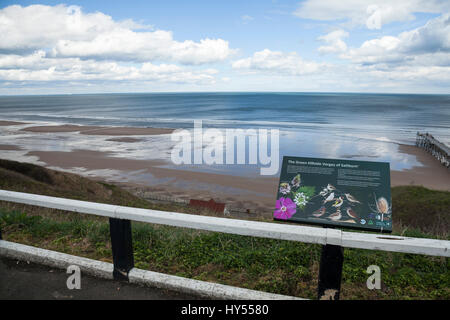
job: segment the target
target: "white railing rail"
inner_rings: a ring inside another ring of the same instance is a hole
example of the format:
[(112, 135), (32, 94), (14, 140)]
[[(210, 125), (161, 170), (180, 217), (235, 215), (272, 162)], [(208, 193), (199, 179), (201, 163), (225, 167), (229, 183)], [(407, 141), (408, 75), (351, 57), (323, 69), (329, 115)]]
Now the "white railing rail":
[(241, 235), (327, 245), (335, 245), (343, 247), (396, 252), (437, 256), (450, 257), (450, 241), (442, 240), (406, 237), (343, 231), (336, 229), (313, 227), (289, 224), (240, 220), (162, 211), (112, 205), (53, 197), (10, 191), (0, 190), (0, 200), (11, 202), (50, 208), (127, 220), (180, 227)]

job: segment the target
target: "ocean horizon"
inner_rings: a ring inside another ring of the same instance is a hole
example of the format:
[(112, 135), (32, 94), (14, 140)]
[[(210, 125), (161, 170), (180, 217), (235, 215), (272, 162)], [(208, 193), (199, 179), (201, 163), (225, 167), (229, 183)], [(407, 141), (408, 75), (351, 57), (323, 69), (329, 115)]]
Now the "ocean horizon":
[(325, 93), (245, 92), (240, 93), (224, 92), (202, 93), (121, 93), (99, 94), (44, 95), (0, 96), (1, 119), (93, 125), (148, 126), (175, 128), (187, 128), (192, 126), (192, 121), (201, 119), (210, 127), (263, 127), (297, 129), (331, 128), (339, 133), (361, 134), (361, 138), (387, 139), (401, 143), (410, 143), (414, 140), (416, 131), (429, 131), (446, 143), (450, 143), (450, 95), (436, 94)]

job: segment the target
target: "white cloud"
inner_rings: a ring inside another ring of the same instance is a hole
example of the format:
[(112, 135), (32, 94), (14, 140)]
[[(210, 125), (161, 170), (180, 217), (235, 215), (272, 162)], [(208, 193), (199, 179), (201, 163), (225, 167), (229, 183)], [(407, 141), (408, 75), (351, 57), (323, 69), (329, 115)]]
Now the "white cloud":
[(249, 23), (249, 22), (254, 20), (254, 18), (252, 16), (248, 15), (244, 15), (240, 17), (242, 18), (241, 19), (245, 25), (246, 24)]
[(384, 0), (306, 0), (300, 4), (294, 14), (301, 18), (328, 21), (334, 21), (341, 20), (349, 22), (353, 25), (363, 25), (370, 29), (379, 29), (384, 25), (392, 22), (414, 20), (414, 14), (419, 12), (428, 13), (444, 13), (450, 11), (450, 2), (447, 0), (404, 0), (400, 1)]
[(320, 46), (318, 49), (319, 52), (324, 54), (329, 53), (339, 53), (347, 51), (347, 47), (346, 43), (341, 39), (348, 37), (349, 33), (343, 30), (336, 30), (331, 32), (326, 35), (322, 36), (321, 36), (317, 39), (323, 41), (328, 45), (324, 46)]
[(387, 81), (397, 80), (411, 81), (415, 82), (428, 80), (441, 82), (442, 85), (444, 81), (445, 83), (450, 84), (450, 66), (417, 66), (406, 65), (393, 68), (384, 69), (372, 67), (366, 68), (360, 71), (365, 72), (368, 76), (372, 76)]
[(114, 21), (111, 17), (100, 12), (92, 13), (83, 13), (79, 7), (61, 5), (55, 6), (33, 5), (26, 7), (15, 5), (0, 10), (0, 49), (4, 51), (22, 52), (28, 50), (50, 50), (55, 57), (75, 57), (97, 59), (108, 59), (145, 62), (158, 60), (194, 65), (224, 61), (235, 51), (229, 48), (228, 42), (222, 39), (205, 39), (195, 42), (190, 40), (182, 41), (175, 41), (171, 32), (162, 30), (148, 31), (135, 31), (146, 27), (129, 20), (120, 22)]
[(369, 65), (372, 64), (382, 64), (403, 63), (433, 65), (433, 56), (437, 57), (435, 61), (441, 63), (450, 62), (450, 14), (445, 14), (429, 21), (423, 26), (410, 31), (403, 32), (396, 36), (386, 36), (366, 41), (358, 48), (349, 49), (342, 57), (347, 58), (357, 63)]
[(396, 36), (385, 36), (363, 42), (361, 46), (356, 48), (350, 48), (340, 54), (341, 58), (347, 59), (355, 66), (354, 71), (358, 73), (364, 74), (388, 81), (389, 80), (421, 81), (425, 80), (450, 82), (450, 14), (445, 14), (441, 16), (430, 20), (423, 26), (409, 31), (403, 32)]
[(22, 7), (18, 5), (13, 5), (0, 10), (0, 29), (2, 36), (0, 39), (0, 48), (14, 50), (38, 49), (51, 47), (60, 39), (92, 40), (96, 34), (102, 33), (115, 28), (120, 28), (120, 24), (116, 24), (110, 17), (101, 13), (87, 14), (83, 14), (79, 7), (59, 5), (54, 7), (41, 5), (34, 5), (26, 7)]
[(0, 55), (0, 69), (18, 69), (22, 68), (29, 69), (43, 68), (50, 67), (52, 64), (47, 64), (43, 58), (45, 58), (46, 54), (44, 50), (39, 50), (29, 55), (24, 55), (26, 56), (12, 54), (6, 55)]
[(0, 55), (0, 79), (10, 81), (61, 81), (84, 80), (122, 81), (127, 80), (140, 80), (183, 83), (214, 83), (214, 75), (218, 71), (214, 69), (208, 69), (197, 71), (191, 71), (177, 65), (171, 64), (164, 64), (156, 65), (149, 62), (134, 66), (125, 66), (113, 61), (106, 61), (84, 60), (77, 58), (61, 58), (47, 57), (44, 51), (38, 51), (32, 54), (24, 56), (16, 55)]
[(238, 60), (233, 62), (232, 67), (236, 69), (259, 71), (279, 73), (298, 76), (299, 75), (309, 74), (318, 71), (321, 65), (315, 62), (305, 61), (295, 52), (289, 53), (285, 53), (277, 51), (272, 51), (268, 49), (266, 49), (254, 53), (252, 57)]
[(180, 65), (199, 65), (224, 61), (234, 52), (228, 45), (227, 41), (220, 39), (204, 39), (197, 42), (191, 40), (175, 41), (171, 32), (162, 30), (151, 30), (152, 26), (142, 25), (131, 20), (115, 21), (111, 17), (100, 12), (92, 13), (83, 13), (79, 7), (60, 5), (55, 6), (33, 5), (26, 7), (15, 5), (0, 10), (0, 80), (7, 81), (127, 81), (133, 80), (200, 84), (211, 84), (215, 82), (214, 76), (219, 71), (211, 68), (200, 70), (196, 67), (192, 70)]
[(130, 30), (114, 30), (116, 31), (101, 34), (92, 40), (88, 41), (68, 40), (59, 40), (56, 44), (52, 51), (53, 55), (63, 57), (75, 57), (99, 59), (109, 59), (125, 61), (170, 61), (188, 65), (197, 65), (218, 62), (226, 60), (232, 53), (228, 46), (228, 42), (221, 39), (214, 40), (210, 39), (204, 39), (197, 42), (187, 40), (183, 42), (178, 42), (173, 40), (171, 32), (164, 31), (160, 31), (141, 33), (134, 32)]

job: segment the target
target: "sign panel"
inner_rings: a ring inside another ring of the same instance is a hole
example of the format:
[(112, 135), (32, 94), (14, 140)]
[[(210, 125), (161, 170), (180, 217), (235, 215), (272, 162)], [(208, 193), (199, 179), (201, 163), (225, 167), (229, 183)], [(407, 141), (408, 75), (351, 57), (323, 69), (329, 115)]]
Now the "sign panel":
[(283, 160), (274, 215), (274, 220), (282, 220), (302, 223), (344, 227), (375, 231), (392, 232), (392, 221), (390, 177), (389, 163), (331, 159), (292, 157), (284, 156)]

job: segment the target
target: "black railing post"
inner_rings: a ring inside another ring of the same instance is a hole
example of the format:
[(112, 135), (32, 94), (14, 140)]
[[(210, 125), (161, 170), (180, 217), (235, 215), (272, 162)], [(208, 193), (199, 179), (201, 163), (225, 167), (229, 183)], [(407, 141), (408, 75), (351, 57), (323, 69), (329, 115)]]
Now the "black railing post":
[(322, 246), (321, 260), (320, 263), (318, 287), (318, 300), (339, 300), (343, 263), (344, 258), (343, 253), (344, 248), (340, 246), (327, 244)]
[(113, 257), (114, 267), (113, 275), (115, 280), (124, 280), (128, 281), (128, 273), (134, 266), (134, 261), (132, 241), (131, 224), (131, 220), (126, 220), (113, 218), (109, 218), (111, 241)]

